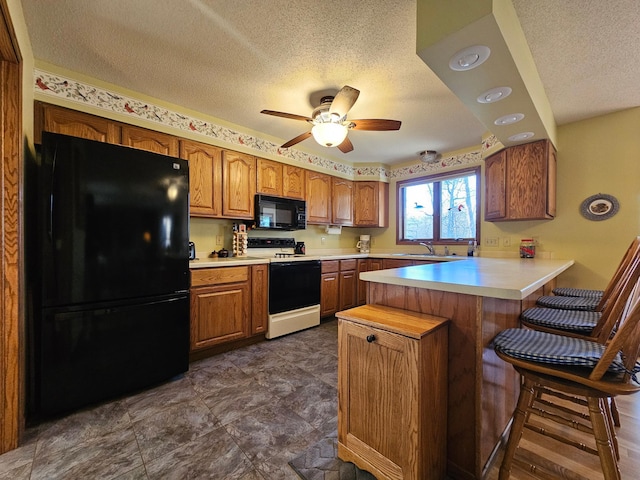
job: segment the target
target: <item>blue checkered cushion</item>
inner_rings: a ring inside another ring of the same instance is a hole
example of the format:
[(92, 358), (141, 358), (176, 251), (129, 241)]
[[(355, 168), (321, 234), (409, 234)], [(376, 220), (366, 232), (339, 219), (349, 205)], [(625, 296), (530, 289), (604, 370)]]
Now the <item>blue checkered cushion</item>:
[(536, 304), (541, 307), (571, 310), (594, 311), (600, 300), (595, 298), (579, 297), (549, 296), (541, 296), (536, 300)]
[(601, 316), (599, 312), (572, 310), (564, 310), (549, 308), (544, 308), (534, 307), (523, 311), (521, 315), (521, 319), (535, 326), (556, 329), (569, 332), (573, 332), (585, 335), (589, 335), (599, 320)]
[(553, 289), (553, 294), (558, 296), (577, 297), (584, 297), (601, 299), (604, 293), (602, 290), (583, 289), (573, 288), (559, 287)]
[[(511, 357), (528, 361), (553, 365), (574, 366), (593, 368), (598, 362), (606, 347), (602, 344), (573, 337), (552, 334), (534, 330), (515, 328), (502, 331), (492, 340), (492, 345), (495, 350)], [(626, 371), (623, 363), (618, 353), (608, 370), (614, 373), (622, 373)]]

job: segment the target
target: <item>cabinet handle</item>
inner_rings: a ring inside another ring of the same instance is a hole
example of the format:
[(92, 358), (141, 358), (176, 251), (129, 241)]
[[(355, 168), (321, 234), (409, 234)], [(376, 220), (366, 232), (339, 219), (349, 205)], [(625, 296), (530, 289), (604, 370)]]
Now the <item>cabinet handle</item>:
[(371, 334), (366, 337), (367, 342), (371, 343), (375, 341), (376, 339), (375, 335)]

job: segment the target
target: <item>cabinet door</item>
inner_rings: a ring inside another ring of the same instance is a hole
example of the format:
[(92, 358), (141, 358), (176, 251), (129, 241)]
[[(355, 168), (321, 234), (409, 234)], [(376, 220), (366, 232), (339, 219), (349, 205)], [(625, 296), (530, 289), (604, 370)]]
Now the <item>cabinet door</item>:
[(311, 171), (306, 171), (306, 178), (307, 202), (307, 223), (312, 224), (330, 224), (332, 215), (331, 200), (331, 176)]
[(222, 179), (221, 149), (208, 145), (188, 140), (180, 140), (180, 157), (189, 161), (190, 216), (217, 217), (222, 214)]
[(340, 271), (339, 288), (340, 293), (339, 296), (339, 309), (343, 310), (357, 306), (357, 292), (358, 288), (357, 279), (357, 274), (355, 270)]
[(382, 270), (383, 268), (383, 259), (371, 258), (373, 259), (369, 259), (369, 263), (368, 265), (369, 271), (373, 271)]
[(357, 294), (357, 305), (362, 305), (366, 304), (366, 298), (367, 286), (368, 282), (359, 279), (361, 273), (369, 271), (370, 259), (358, 259), (357, 264), (357, 277), (358, 275), (357, 283), (358, 287)]
[(251, 334), (265, 333), (267, 329), (268, 313), (268, 269), (266, 264), (264, 265), (255, 265), (251, 267), (251, 296), (252, 300), (251, 327)]
[(485, 220), (505, 219), (506, 215), (506, 150), (501, 151), (487, 158), (485, 164)]
[(361, 227), (367, 226), (374, 227), (388, 227), (388, 184), (380, 182), (370, 181), (366, 182), (354, 182), (354, 226)]
[(549, 141), (547, 145), (548, 150), (547, 157), (548, 165), (547, 190), (547, 216), (553, 218), (556, 214), (556, 198), (557, 176), (557, 156), (556, 151), (552, 144)]
[(179, 142), (178, 138), (167, 134), (129, 125), (122, 125), (121, 143), (124, 145), (170, 156), (177, 157), (179, 154)]
[(223, 216), (236, 219), (253, 219), (254, 215), (254, 204), (256, 177), (255, 172), (255, 157), (245, 154), (224, 150), (223, 155)]
[(191, 290), (191, 351), (196, 350), (248, 337), (250, 331), (249, 322), (250, 295), (248, 282), (208, 287), (195, 288)]
[(332, 272), (330, 273), (323, 273), (321, 276), (321, 310), (320, 314), (322, 318), (328, 316), (335, 314), (338, 310), (339, 304), (339, 272)]
[(107, 119), (76, 111), (56, 106), (44, 104), (40, 102), (36, 102), (35, 107), (35, 143), (41, 143), (41, 134), (42, 130), (50, 132), (63, 134), (87, 139), (116, 144), (120, 144), (120, 126), (115, 122)]
[(302, 168), (289, 165), (284, 165), (283, 184), (283, 196), (303, 200), (305, 199), (306, 186), (305, 177), (305, 170)]
[(259, 158), (257, 158), (256, 176), (257, 178), (257, 193), (261, 193), (276, 196), (282, 196), (283, 192), (283, 164)]
[(548, 178), (546, 149), (544, 141), (539, 141), (508, 148), (507, 153), (507, 215), (509, 219), (543, 219), (547, 217), (547, 184)]
[(353, 225), (353, 181), (332, 177), (332, 224), (341, 225)]
[(390, 478), (417, 479), (417, 464), (418, 426), (414, 423), (418, 413), (418, 377), (417, 373), (418, 351), (418, 342), (407, 337), (371, 327), (367, 327), (339, 319), (339, 399), (341, 403), (338, 413), (338, 441), (354, 454), (368, 461)]

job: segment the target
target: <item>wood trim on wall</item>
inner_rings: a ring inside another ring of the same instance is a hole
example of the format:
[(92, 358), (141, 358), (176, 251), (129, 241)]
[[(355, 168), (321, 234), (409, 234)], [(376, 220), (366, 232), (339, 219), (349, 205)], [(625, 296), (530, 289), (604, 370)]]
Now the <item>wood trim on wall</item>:
[(0, 179), (1, 194), (0, 199), (0, 279), (1, 283), (0, 308), (0, 454), (17, 447), (24, 427), (24, 337), (23, 304), (23, 273), (20, 268), (22, 253), (22, 191), (23, 187), (22, 118), (22, 62), (15, 33), (8, 12), (7, 0), (0, 0), (0, 151), (3, 162)]

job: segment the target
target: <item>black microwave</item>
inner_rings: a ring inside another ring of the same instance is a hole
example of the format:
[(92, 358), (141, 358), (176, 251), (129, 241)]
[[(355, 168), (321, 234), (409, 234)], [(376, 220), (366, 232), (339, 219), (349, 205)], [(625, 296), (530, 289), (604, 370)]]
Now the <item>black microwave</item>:
[(302, 200), (291, 199), (257, 194), (255, 197), (255, 228), (263, 229), (282, 230), (300, 230), (306, 228), (306, 202)]

